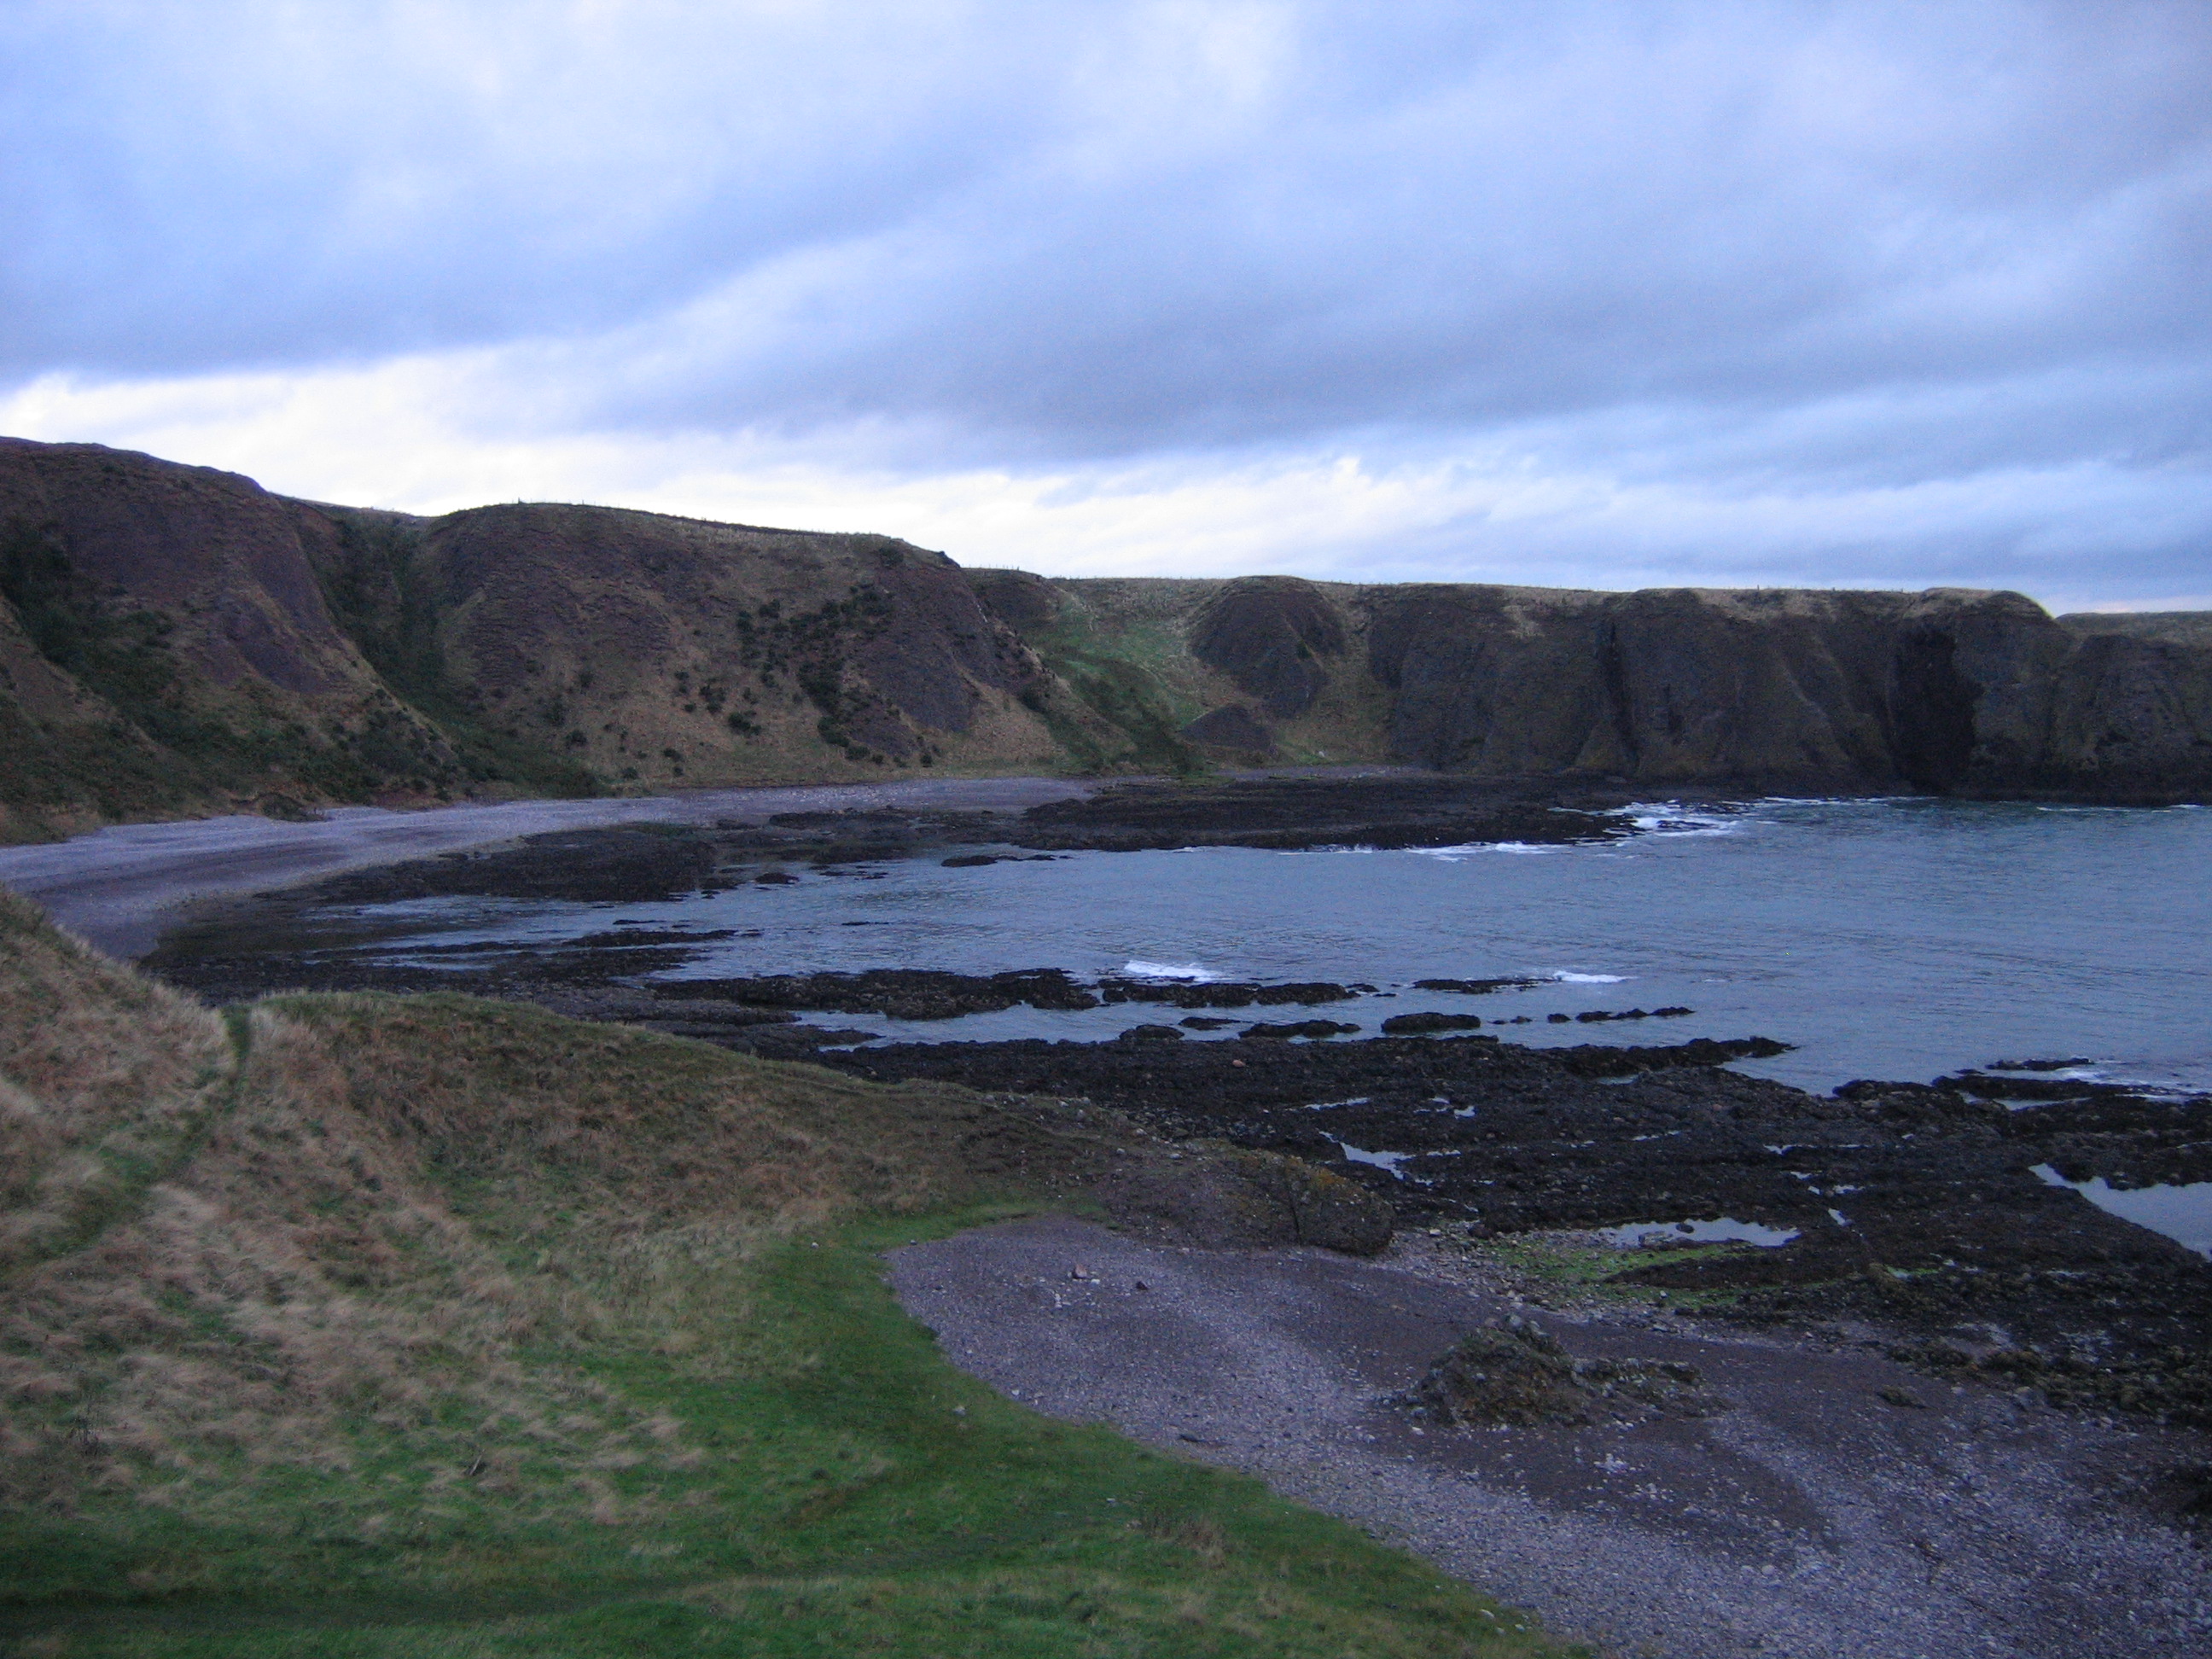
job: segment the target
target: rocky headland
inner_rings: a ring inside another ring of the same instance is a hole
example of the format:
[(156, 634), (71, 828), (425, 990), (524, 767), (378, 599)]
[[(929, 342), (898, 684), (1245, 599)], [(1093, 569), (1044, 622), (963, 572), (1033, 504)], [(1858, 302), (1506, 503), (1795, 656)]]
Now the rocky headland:
[(1601, 592), (1498, 586), (1322, 584), (1295, 578), (1068, 580), (972, 568), (892, 538), (766, 529), (586, 506), (514, 503), (428, 518), (286, 499), (238, 476), (100, 447), (0, 441), (0, 836), (33, 840), (106, 823), (248, 810), (281, 817), (337, 801), (401, 804), (954, 775), (1200, 773), (1244, 764), (1417, 766), (1456, 775), (1644, 790), (1908, 791), (2153, 803), (2212, 794), (2212, 648), (2201, 617), (2054, 618), (2017, 593), (1692, 590)]

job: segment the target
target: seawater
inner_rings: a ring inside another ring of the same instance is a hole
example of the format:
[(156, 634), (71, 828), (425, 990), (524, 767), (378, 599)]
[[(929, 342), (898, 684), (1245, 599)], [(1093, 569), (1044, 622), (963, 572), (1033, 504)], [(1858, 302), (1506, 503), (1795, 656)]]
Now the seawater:
[[(384, 951), (497, 939), (548, 944), (627, 923), (739, 931), (750, 936), (708, 943), (675, 976), (713, 977), (877, 967), (937, 968), (971, 973), (1056, 966), (1084, 977), (1129, 971), (1204, 978), (1364, 981), (1392, 994), (1318, 1008), (1242, 1011), (1274, 1020), (1324, 1015), (1374, 1029), (1390, 1014), (1435, 1009), (1533, 1021), (1485, 1028), (1531, 1043), (1656, 1042), (1761, 1035), (1796, 1045), (1791, 1054), (1741, 1068), (1820, 1091), (1860, 1076), (1917, 1079), (2008, 1059), (2086, 1056), (2090, 1074), (2176, 1089), (2212, 1089), (2212, 811), (2062, 807), (1905, 799), (1764, 802), (1727, 812), (1654, 803), (1632, 811), (1640, 832), (1626, 841), (1571, 847), (1480, 846), (1416, 851), (1212, 849), (1103, 854), (947, 870), (933, 858), (876, 865), (651, 905), (438, 900), (344, 912), (348, 923), (374, 922)], [(898, 1039), (1097, 1038), (1181, 1012), (1124, 1005), (1068, 1014), (1022, 1009), (921, 1024), (842, 1014), (814, 1018)], [(1692, 1018), (1605, 1024), (1549, 1023), (1551, 1013), (1671, 1006), (1694, 1008)], [(1473, 997), (1413, 990), (1416, 978), (1535, 978), (1534, 987)]]

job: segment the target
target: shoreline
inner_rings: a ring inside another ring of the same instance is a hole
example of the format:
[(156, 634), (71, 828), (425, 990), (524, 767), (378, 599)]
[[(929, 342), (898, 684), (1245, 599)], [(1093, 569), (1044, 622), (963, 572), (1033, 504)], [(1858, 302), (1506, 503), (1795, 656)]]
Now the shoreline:
[(322, 878), (562, 831), (641, 823), (757, 823), (784, 812), (841, 811), (902, 805), (1006, 811), (1088, 795), (1103, 782), (1037, 777), (902, 780), (891, 782), (734, 788), (651, 796), (538, 800), (408, 809), (352, 806), (324, 809), (312, 820), (288, 821), (245, 815), (106, 826), (63, 840), (0, 848), (0, 884), (44, 906), (57, 922), (110, 955), (133, 961), (151, 951), (161, 933), (199, 904), (266, 892)]

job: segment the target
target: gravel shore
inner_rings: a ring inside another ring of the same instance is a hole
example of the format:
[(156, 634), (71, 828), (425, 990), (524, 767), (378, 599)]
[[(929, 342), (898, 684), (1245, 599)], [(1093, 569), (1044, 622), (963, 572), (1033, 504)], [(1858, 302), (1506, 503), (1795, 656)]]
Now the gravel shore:
[[(1540, 1312), (1492, 1256), (1415, 1234), (1373, 1262), (1308, 1249), (1206, 1250), (1146, 1243), (1064, 1217), (1043, 1217), (899, 1250), (889, 1258), (892, 1286), (962, 1367), (1049, 1415), (1106, 1423), (1147, 1444), (1252, 1472), (1284, 1493), (1366, 1526), (1540, 1614), (1554, 1630), (1622, 1659), (1929, 1659), (1979, 1654), (2057, 1659), (2201, 1654), (2212, 1648), (2212, 1577), (2204, 1550), (2160, 1515), (2162, 1478), (2207, 1455), (2203, 1436), (2060, 1413), (1981, 1386), (1955, 1391), (1848, 1344), (1831, 1348), (1725, 1332), (1644, 1308), (1587, 1305)], [(1711, 1418), (1579, 1428), (1426, 1431), (1382, 1398), (1408, 1385), (1458, 1336), (1510, 1310), (1536, 1317), (1577, 1358), (1638, 1357), (1693, 1363), (1732, 1407)]]

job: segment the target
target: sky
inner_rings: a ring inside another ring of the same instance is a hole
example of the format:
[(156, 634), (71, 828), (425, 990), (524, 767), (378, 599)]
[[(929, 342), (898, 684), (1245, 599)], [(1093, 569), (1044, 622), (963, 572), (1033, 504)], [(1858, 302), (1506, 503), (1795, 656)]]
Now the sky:
[(2192, 0), (592, 0), (483, 5), (459, 0), (4, 0), (0, 35), (0, 433), (118, 446), (243, 472), (289, 495), (432, 513), (511, 499), (592, 501), (752, 523), (889, 532), (977, 564), (1075, 575), (1290, 573), (1334, 580), (1504, 581), (1607, 588), (1661, 585), (2016, 587), (2057, 610), (2212, 607), (2212, 7)]

